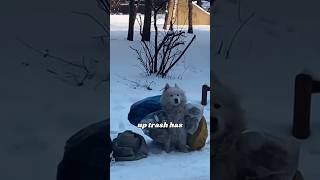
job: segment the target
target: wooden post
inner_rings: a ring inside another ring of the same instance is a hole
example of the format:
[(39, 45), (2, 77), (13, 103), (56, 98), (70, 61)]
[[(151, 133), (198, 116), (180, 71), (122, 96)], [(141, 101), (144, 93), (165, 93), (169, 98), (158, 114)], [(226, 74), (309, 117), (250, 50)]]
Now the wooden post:
[(193, 17), (192, 19), (193, 11), (193, 7), (192, 0), (188, 0), (188, 33), (193, 34)]
[(294, 106), (294, 111), (293, 128), (292, 132), (295, 137), (297, 138), (304, 139), (309, 137), (310, 133), (310, 115), (311, 101), (311, 97), (313, 89), (313, 81), (311, 76), (306, 74), (298, 74), (296, 77), (295, 81), (295, 85)]
[(207, 106), (207, 92), (210, 91), (210, 87), (207, 85), (203, 85), (202, 88), (202, 95), (201, 104), (205, 106), (206, 104)]
[(312, 93), (320, 93), (320, 81), (317, 81), (313, 80), (312, 85)]

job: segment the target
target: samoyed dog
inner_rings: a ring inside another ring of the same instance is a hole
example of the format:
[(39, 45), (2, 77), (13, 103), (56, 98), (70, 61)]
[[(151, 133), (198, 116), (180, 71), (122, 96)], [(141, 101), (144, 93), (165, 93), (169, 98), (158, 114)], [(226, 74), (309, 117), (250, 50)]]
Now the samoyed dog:
[(162, 109), (166, 114), (168, 119), (168, 123), (178, 124), (182, 124), (183, 126), (182, 127), (172, 128), (168, 128), (168, 138), (164, 145), (165, 152), (169, 152), (175, 149), (182, 152), (188, 152), (187, 141), (187, 131), (185, 127), (184, 117), (186, 108), (187, 100), (185, 93), (181, 88), (180, 89), (176, 83), (174, 87), (172, 87), (168, 84), (166, 84), (166, 85), (161, 96), (160, 102), (161, 104)]
[(218, 80), (216, 76), (214, 76), (213, 81), (213, 101), (214, 99), (213, 114), (214, 118), (216, 118), (218, 122), (218, 126), (216, 132), (211, 134), (211, 139), (214, 143), (213, 162), (212, 166), (214, 171), (213, 175), (213, 179), (220, 180), (238, 180), (239, 176), (238, 171), (241, 166), (241, 156), (236, 148), (236, 144), (238, 139), (243, 131), (245, 130), (246, 126), (244, 114), (244, 110), (241, 108), (240, 101), (238, 97), (233, 91)]
[(261, 131), (253, 130), (246, 127), (245, 114), (241, 106), (239, 97), (230, 89), (215, 77), (214, 76), (213, 97), (214, 103), (213, 114), (218, 122), (218, 127), (211, 137), (213, 141), (214, 149), (212, 154), (213, 162), (213, 179), (218, 180), (245, 180), (249, 179), (260, 180), (291, 180), (297, 172), (299, 155), (299, 147), (297, 143), (290, 139)]

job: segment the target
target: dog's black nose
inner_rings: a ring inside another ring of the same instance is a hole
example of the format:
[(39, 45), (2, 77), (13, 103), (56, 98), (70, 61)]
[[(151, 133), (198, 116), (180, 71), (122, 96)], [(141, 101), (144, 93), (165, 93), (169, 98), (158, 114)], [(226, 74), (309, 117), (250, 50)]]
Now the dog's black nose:
[(174, 99), (175, 103), (178, 103), (178, 99)]

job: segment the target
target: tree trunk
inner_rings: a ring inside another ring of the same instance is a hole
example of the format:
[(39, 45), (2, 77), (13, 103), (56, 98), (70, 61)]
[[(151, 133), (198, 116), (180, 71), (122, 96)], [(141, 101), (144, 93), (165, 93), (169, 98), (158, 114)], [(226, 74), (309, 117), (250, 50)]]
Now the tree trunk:
[(188, 0), (188, 33), (193, 33), (192, 20), (192, 0)]
[(169, 19), (173, 18), (169, 16), (171, 15), (168, 13), (170, 13), (170, 9), (172, 5), (172, 0), (168, 0), (168, 2), (166, 4), (165, 15), (165, 19), (163, 29), (167, 30), (165, 29), (167, 29)]
[(155, 37), (155, 43), (154, 41), (155, 45), (155, 52), (154, 63), (153, 72), (155, 73), (157, 72), (158, 60), (158, 50), (159, 52), (158, 47), (158, 28), (156, 22), (157, 24), (157, 12), (154, 12), (154, 21)]
[(142, 37), (142, 41), (150, 41), (151, 27), (151, 17), (152, 9), (151, 11), (152, 5), (152, 1), (150, 0), (145, 0), (145, 6), (144, 17), (143, 32)]
[(134, 0), (130, 0), (129, 5), (129, 22), (128, 31), (127, 40), (132, 41), (133, 41), (134, 33), (134, 27), (136, 16), (136, 10), (137, 10), (135, 5), (135, 1)]

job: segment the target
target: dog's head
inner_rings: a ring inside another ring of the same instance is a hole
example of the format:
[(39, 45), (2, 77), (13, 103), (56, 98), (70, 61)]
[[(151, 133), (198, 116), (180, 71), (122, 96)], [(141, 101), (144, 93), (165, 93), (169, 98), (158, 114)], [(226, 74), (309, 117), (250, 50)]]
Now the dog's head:
[(174, 87), (172, 87), (168, 84), (167, 83), (164, 89), (162, 94), (161, 99), (162, 104), (164, 104), (174, 106), (178, 106), (184, 104), (186, 104), (187, 99), (186, 98), (185, 93), (181, 88), (180, 89), (176, 83)]
[(240, 98), (238, 94), (231, 88), (227, 86), (223, 83), (216, 78), (218, 77), (214, 77), (213, 99), (212, 106), (213, 104), (213, 116), (211, 119), (216, 127), (212, 129), (216, 131), (213, 133), (211, 138), (215, 141), (216, 145), (216, 149), (215, 153), (222, 153), (229, 148), (233, 148), (233, 144), (245, 129), (246, 129), (245, 112), (241, 105)]

